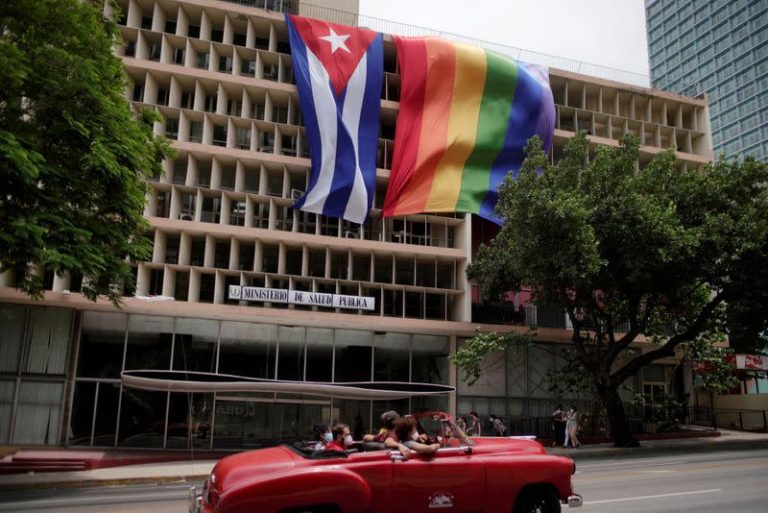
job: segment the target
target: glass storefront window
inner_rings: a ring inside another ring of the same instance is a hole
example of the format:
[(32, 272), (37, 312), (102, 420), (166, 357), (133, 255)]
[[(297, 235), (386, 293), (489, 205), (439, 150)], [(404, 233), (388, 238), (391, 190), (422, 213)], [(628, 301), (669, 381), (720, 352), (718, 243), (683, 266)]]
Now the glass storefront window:
[(114, 382), (76, 381), (72, 408), (71, 425), (69, 433), (69, 444), (74, 445), (114, 446), (120, 387), (120, 383)]
[(0, 380), (0, 443), (7, 444), (9, 440), (13, 407), (13, 403), (15, 394), (16, 382), (13, 380)]
[(127, 324), (127, 315), (119, 313), (86, 312), (83, 317), (77, 372), (77, 377), (119, 378), (122, 367), (126, 328)]
[(374, 336), (375, 350), (374, 357), (374, 381), (399, 381), (406, 382), (410, 380), (410, 335), (402, 333), (393, 333), (376, 333)]
[(59, 424), (64, 388), (64, 383), (60, 382), (22, 381), (20, 385), (19, 398), (16, 413), (13, 439), (10, 443), (23, 444), (43, 444), (51, 445), (59, 443)]
[(304, 380), (305, 327), (296, 327), (278, 326), (278, 338), (279, 342), (278, 351), (278, 379), (285, 380)]
[(171, 393), (169, 405), (166, 448), (183, 449), (193, 448), (198, 449), (209, 449), (211, 444), (211, 424), (213, 404), (213, 394), (203, 394)]
[(164, 441), (166, 407), (169, 393), (144, 391), (136, 389), (123, 388), (120, 417), (118, 445), (124, 447), (149, 447), (162, 448)]
[(143, 370), (141, 369), (166, 370), (170, 368), (171, 345), (173, 334), (173, 318), (167, 317), (136, 315), (130, 315), (129, 320), (128, 344), (126, 352), (125, 369)]
[(306, 381), (328, 382), (332, 382), (333, 360), (333, 329), (317, 328), (308, 327), (306, 333)]
[(222, 322), (218, 373), (251, 377), (275, 379), (275, 372), (277, 325), (256, 324), (241, 322)]
[(65, 374), (69, 346), (70, 336), (72, 329), (72, 311), (52, 308), (33, 308), (31, 312), (28, 348), (28, 354), (23, 372), (36, 374), (59, 375)]
[(0, 305), (0, 325), (2, 328), (0, 331), (0, 345), (3, 349), (0, 353), (0, 372), (17, 373), (19, 364), (19, 358), (23, 341), (24, 329), (28, 310), (27, 308), (14, 305)]
[(236, 396), (220, 396), (216, 398), (214, 431), (213, 436), (213, 447), (217, 449), (253, 449), (265, 446), (275, 445), (276, 415), (273, 394), (245, 394)]
[(450, 380), (448, 356), (450, 352), (450, 346), (448, 337), (436, 335), (421, 335), (417, 334), (412, 336), (412, 368), (411, 381), (416, 382), (425, 383), (448, 384)]
[(204, 372), (215, 372), (216, 354), (216, 348), (219, 332), (219, 322), (214, 320), (182, 318), (176, 318), (173, 354), (173, 370)]
[(70, 445), (91, 445), (91, 435), (97, 382), (77, 382), (75, 386), (71, 414), (71, 424), (68, 438)]
[(335, 374), (334, 381), (339, 382), (371, 381), (371, 371), (373, 347), (372, 332), (356, 330), (336, 329), (335, 334)]

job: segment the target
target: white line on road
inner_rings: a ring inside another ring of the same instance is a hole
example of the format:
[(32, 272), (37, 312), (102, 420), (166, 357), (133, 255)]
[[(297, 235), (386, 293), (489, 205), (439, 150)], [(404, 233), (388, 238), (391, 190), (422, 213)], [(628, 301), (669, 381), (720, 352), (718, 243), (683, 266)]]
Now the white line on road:
[(644, 468), (666, 466), (670, 466), (689, 463), (692, 461), (687, 460), (676, 460), (678, 461), (673, 461), (661, 463), (645, 464), (641, 463), (630, 465), (623, 464), (620, 466), (616, 466), (588, 467), (584, 467), (581, 471), (577, 470), (577, 473), (580, 472), (586, 473), (597, 472), (620, 470), (639, 468)]
[(656, 495), (643, 496), (614, 499), (591, 501), (585, 501), (584, 504), (605, 504), (610, 503), (634, 501), (681, 496), (701, 494), (709, 493), (722, 492), (722, 489), (710, 489), (706, 490), (702, 490), (685, 492), (680, 492)]

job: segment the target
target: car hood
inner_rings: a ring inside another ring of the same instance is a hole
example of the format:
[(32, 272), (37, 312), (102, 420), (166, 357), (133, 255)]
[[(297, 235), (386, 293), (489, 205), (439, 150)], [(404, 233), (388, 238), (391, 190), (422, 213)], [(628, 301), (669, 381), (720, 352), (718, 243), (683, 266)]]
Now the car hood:
[(283, 446), (249, 451), (225, 457), (214, 466), (212, 473), (215, 487), (220, 490), (226, 490), (243, 481), (252, 479), (256, 476), (262, 477), (267, 475), (284, 472), (294, 467), (298, 458), (291, 450)]

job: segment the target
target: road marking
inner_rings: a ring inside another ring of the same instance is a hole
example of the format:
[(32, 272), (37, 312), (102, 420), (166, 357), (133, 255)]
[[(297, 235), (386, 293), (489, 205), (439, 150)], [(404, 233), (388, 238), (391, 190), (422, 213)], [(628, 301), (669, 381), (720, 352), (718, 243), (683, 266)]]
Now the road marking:
[(584, 504), (604, 504), (620, 502), (637, 501), (642, 500), (662, 498), (683, 496), (709, 493), (722, 492), (722, 489), (709, 489), (707, 490), (703, 490), (684, 492), (680, 492), (656, 495), (643, 496), (613, 499), (593, 501), (585, 501)]
[(657, 467), (664, 466), (670, 466), (689, 463), (694, 463), (688, 460), (679, 460), (662, 463), (646, 464), (639, 463), (632, 465), (610, 466), (596, 467), (588, 467), (583, 469), (582, 472), (586, 473), (619, 470), (639, 468)]
[(659, 474), (669, 473), (673, 473), (677, 471), (674, 470), (648, 470), (644, 471), (640, 471), (640, 473)]

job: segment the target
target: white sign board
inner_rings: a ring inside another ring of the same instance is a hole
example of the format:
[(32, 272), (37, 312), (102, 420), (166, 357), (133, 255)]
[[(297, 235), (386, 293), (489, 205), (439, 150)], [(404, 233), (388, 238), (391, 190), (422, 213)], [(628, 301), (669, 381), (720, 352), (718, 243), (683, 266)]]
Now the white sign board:
[(232, 300), (256, 301), (295, 304), (333, 308), (366, 310), (373, 311), (375, 307), (375, 297), (343, 295), (271, 288), (229, 285), (228, 298)]

